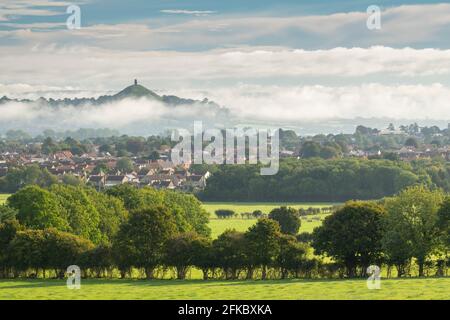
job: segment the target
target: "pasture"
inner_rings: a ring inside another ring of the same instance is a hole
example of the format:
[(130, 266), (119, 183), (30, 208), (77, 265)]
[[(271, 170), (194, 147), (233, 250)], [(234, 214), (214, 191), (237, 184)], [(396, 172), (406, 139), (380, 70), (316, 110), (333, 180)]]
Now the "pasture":
[(7, 194), (0, 194), (0, 205), (5, 203), (7, 198), (11, 195)]
[[(334, 205), (334, 203), (204, 203), (203, 206), (210, 214), (210, 221), (209, 225), (212, 231), (212, 239), (216, 238), (227, 229), (234, 229), (243, 232), (256, 223), (257, 219), (251, 219), (241, 218), (240, 216), (227, 219), (219, 219), (216, 217), (214, 212), (219, 209), (233, 210), (238, 214), (248, 212), (252, 212), (256, 210), (260, 210), (267, 215), (272, 209), (283, 206), (292, 207), (296, 209), (307, 209), (311, 207), (316, 208), (330, 207)], [(311, 233), (315, 227), (321, 226), (323, 219), (329, 214), (318, 214), (316, 215), (310, 215), (302, 217), (301, 221), (300, 233), (305, 232)]]
[(437, 299), (446, 300), (450, 298), (450, 278), (406, 278), (402, 279), (382, 279), (380, 290), (368, 290), (365, 279), (351, 280), (302, 280), (245, 281), (159, 280), (148, 281), (142, 280), (82, 280), (80, 290), (68, 290), (64, 280), (0, 280), (0, 300), (21, 300), (25, 299), (38, 300), (50, 299), (59, 300), (74, 300), (99, 299), (112, 300), (116, 299), (133, 300), (180, 300), (184, 299), (203, 300), (209, 299), (242, 300), (258, 299), (293, 300), (339, 299), (352, 300), (360, 300)]
[(239, 214), (247, 212), (252, 212), (256, 210), (260, 210), (267, 215), (272, 209), (277, 208), (283, 206), (292, 207), (296, 209), (308, 209), (309, 207), (316, 208), (330, 207), (339, 203), (310, 203), (288, 202), (281, 202), (277, 203), (273, 202), (256, 202), (252, 203), (248, 202), (208, 202), (204, 202), (203, 206), (207, 212), (208, 211), (213, 218), (215, 218), (214, 212), (219, 209), (223, 209), (232, 210)]

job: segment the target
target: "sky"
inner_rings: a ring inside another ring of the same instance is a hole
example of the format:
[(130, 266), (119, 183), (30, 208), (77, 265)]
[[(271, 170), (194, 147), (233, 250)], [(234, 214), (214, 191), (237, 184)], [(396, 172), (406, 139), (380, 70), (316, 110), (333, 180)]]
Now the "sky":
[[(326, 0), (225, 0), (82, 0), (64, 1), (42, 0), (2, 0), (0, 7), (0, 94), (15, 98), (60, 97), (90, 97), (118, 91), (130, 84), (136, 78), (145, 86), (161, 94), (174, 94), (188, 98), (202, 99), (207, 97), (247, 119), (254, 118), (277, 121), (298, 121), (363, 118), (389, 118), (401, 120), (450, 120), (450, 2), (441, 1), (361, 0), (346, 1)], [(81, 29), (72, 30), (67, 28), (66, 22), (70, 15), (66, 11), (70, 5), (79, 5), (81, 12)], [(381, 29), (371, 30), (367, 27), (368, 7), (373, 5), (380, 7)]]

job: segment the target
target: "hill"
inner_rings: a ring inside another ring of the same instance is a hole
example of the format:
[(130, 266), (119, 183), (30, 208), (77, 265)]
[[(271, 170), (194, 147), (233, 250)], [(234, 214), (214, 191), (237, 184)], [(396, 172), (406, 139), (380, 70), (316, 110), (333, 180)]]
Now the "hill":
[(36, 100), (24, 99), (11, 99), (6, 96), (0, 97), (0, 105), (12, 102), (31, 103), (37, 103), (41, 105), (48, 105), (54, 107), (74, 106), (91, 105), (99, 105), (116, 102), (125, 99), (137, 99), (144, 98), (161, 102), (165, 105), (175, 107), (181, 105), (196, 105), (205, 106), (212, 108), (220, 109), (221, 107), (217, 104), (207, 99), (197, 100), (181, 98), (173, 95), (161, 96), (149, 89), (137, 83), (136, 79), (134, 83), (115, 94), (111, 95), (104, 95), (97, 98), (78, 98), (70, 99), (66, 98), (62, 99), (55, 99), (51, 98), (47, 99), (42, 97)]

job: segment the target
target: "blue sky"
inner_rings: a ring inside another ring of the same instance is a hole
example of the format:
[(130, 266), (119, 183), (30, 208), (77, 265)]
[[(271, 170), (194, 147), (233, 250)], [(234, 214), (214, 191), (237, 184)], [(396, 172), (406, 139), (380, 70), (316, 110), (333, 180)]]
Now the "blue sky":
[[(120, 90), (137, 78), (145, 85), (159, 92), (200, 99), (207, 97), (251, 116), (255, 112), (266, 118), (279, 117), (288, 119), (332, 117), (372, 117), (376, 114), (396, 118), (411, 116), (422, 118), (450, 119), (448, 104), (450, 95), (450, 1), (349, 0), (283, 0), (75, 0), (67, 1), (45, 0), (3, 0), (0, 4), (0, 63), (0, 95), (34, 98), (40, 96), (52, 97), (95, 96)], [(82, 16), (80, 30), (67, 30), (65, 9), (71, 4), (80, 5)], [(381, 30), (369, 30), (366, 25), (368, 17), (366, 10), (372, 4), (381, 8)]]
[[(192, 41), (167, 40), (174, 34), (169, 31), (161, 41), (140, 41), (141, 45), (134, 48), (144, 50), (179, 50), (198, 51), (215, 48), (242, 45), (283, 46), (307, 49), (325, 49), (340, 46), (346, 47), (357, 46), (366, 47), (374, 45), (388, 45), (392, 47), (439, 48), (449, 48), (450, 43), (448, 39), (449, 25), (440, 23), (431, 24), (425, 20), (434, 16), (426, 16), (423, 21), (412, 13), (405, 12), (395, 13), (396, 9), (404, 7), (431, 6), (435, 4), (445, 4), (447, 1), (423, 0), (402, 1), (398, 0), (355, 0), (351, 1), (309, 0), (229, 0), (225, 1), (209, 0), (131, 0), (127, 1), (115, 0), (81, 0), (67, 1), (45, 0), (6, 0), (0, 6), (0, 32), (4, 31), (4, 36), (0, 36), (0, 45), (18, 44), (24, 39), (13, 32), (27, 29), (39, 33), (65, 29), (64, 21), (68, 16), (65, 12), (67, 5), (75, 3), (82, 8), (82, 27), (91, 28), (97, 25), (119, 25), (140, 24), (152, 28), (161, 29), (203, 22), (211, 28), (216, 22), (219, 26), (229, 22), (228, 27), (222, 30), (227, 37), (217, 37), (217, 41), (212, 41), (217, 35), (217, 30), (211, 31), (199, 28), (186, 31), (183, 38), (190, 37)], [(335, 22), (336, 32), (322, 32), (320, 22), (315, 25), (313, 20), (308, 27), (294, 24), (294, 20), (311, 17), (329, 18), (330, 24), (339, 15), (365, 13), (367, 7), (374, 4), (378, 6), (386, 13), (386, 21), (390, 24), (381, 32), (371, 32), (365, 28), (363, 19), (356, 25), (351, 22), (351, 17), (345, 21)], [(250, 20), (265, 17), (273, 20), (292, 19), (291, 23), (287, 23), (272, 33), (270, 24), (256, 24), (247, 29), (244, 23), (246, 19)], [(399, 29), (391, 22), (395, 18), (402, 22), (402, 14), (405, 22), (414, 23), (415, 28), (410, 30), (411, 34), (407, 34), (408, 30)], [(240, 39), (240, 32), (249, 33), (253, 28), (258, 29), (268, 28), (267, 32), (263, 32)], [(414, 29), (429, 30), (432, 36), (414, 37)], [(73, 39), (67, 37), (62, 41), (74, 43), (84, 41), (77, 38)], [(208, 38), (207, 41), (194, 41), (197, 35)], [(233, 22), (238, 26), (233, 28)]]

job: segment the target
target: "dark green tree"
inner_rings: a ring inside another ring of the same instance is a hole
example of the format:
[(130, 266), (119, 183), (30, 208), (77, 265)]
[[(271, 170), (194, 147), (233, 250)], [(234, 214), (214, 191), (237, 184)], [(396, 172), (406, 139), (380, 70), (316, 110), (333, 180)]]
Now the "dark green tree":
[(301, 219), (300, 221), (298, 210), (288, 207), (283, 206), (283, 207), (273, 209), (269, 214), (269, 218), (278, 222), (280, 226), (281, 232), (285, 234), (296, 235), (299, 231), (301, 224)]
[(322, 226), (314, 229), (313, 234), (313, 246), (317, 254), (326, 254), (334, 259), (338, 262), (342, 262), (346, 267), (348, 276), (353, 277), (356, 275), (357, 267), (361, 267), (361, 276), (365, 273), (366, 268), (372, 263), (378, 262), (382, 253), (381, 247), (383, 208), (375, 204), (368, 202), (348, 202), (344, 207), (325, 219)]

